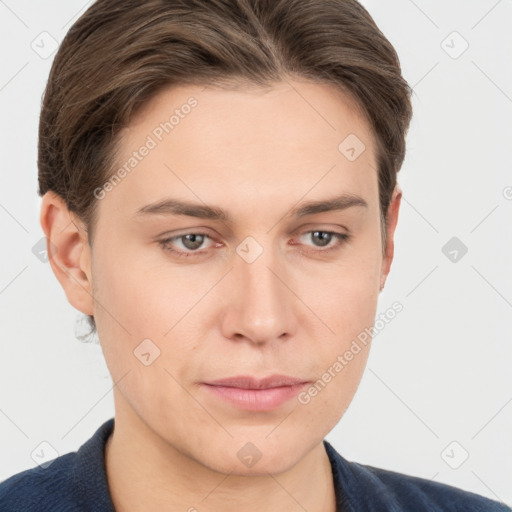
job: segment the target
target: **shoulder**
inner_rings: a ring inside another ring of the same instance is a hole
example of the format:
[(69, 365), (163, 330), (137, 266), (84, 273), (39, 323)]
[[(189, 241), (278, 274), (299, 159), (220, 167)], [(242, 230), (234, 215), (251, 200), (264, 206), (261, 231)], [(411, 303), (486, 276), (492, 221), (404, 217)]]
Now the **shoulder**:
[(0, 483), (0, 511), (5, 512), (76, 512), (84, 510), (93, 510), (97, 512), (114, 512), (114, 508), (110, 497), (105, 467), (104, 450), (106, 442), (114, 427), (114, 417), (102, 424), (91, 437), (75, 452), (65, 454), (45, 463), (44, 465), (23, 471), (14, 475)]
[(378, 511), (385, 511), (402, 512), (413, 510), (417, 512), (429, 512), (433, 511), (442, 512), (512, 512), (511, 508), (504, 504), (470, 492), (445, 484), (418, 477), (348, 461), (343, 458), (329, 443), (325, 442), (326, 450), (332, 463), (335, 485), (340, 495), (344, 497), (345, 503), (349, 511), (352, 504), (353, 510), (377, 510), (374, 506), (378, 504)]
[(23, 471), (14, 475), (0, 483), (0, 511), (11, 512), (23, 510), (25, 512), (40, 511), (70, 511), (77, 510), (77, 503), (76, 488), (73, 483), (73, 469), (76, 452), (63, 455), (54, 459), (45, 467), (37, 467)]
[(396, 502), (406, 509), (412, 504), (418, 504), (417, 510), (455, 511), (466, 512), (512, 512), (510, 508), (504, 504), (489, 499), (480, 495), (445, 484), (413, 476), (403, 474), (370, 466), (357, 465), (359, 474), (365, 474), (366, 478), (378, 480), (391, 500)]

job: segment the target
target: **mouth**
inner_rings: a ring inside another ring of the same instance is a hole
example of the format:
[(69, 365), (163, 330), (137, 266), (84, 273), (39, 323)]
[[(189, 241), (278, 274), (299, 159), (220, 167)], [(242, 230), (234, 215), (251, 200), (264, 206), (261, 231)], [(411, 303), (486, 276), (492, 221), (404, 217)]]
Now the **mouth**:
[(211, 396), (239, 409), (250, 411), (268, 411), (276, 409), (283, 405), (297, 395), (309, 382), (303, 379), (299, 379), (282, 375), (273, 375), (262, 379), (258, 379), (251, 376), (238, 376), (202, 383), (202, 387), (209, 392)]

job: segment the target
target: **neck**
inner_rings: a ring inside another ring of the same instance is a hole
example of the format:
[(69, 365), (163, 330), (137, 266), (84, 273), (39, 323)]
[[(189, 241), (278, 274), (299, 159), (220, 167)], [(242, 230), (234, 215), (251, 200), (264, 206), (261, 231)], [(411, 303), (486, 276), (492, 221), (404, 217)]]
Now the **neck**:
[(322, 442), (317, 445), (296, 464), (282, 473), (253, 476), (226, 474), (215, 471), (177, 450), (140, 421), (133, 423), (126, 422), (126, 417), (116, 415), (115, 428), (105, 447), (105, 459), (108, 485), (116, 512), (163, 510), (181, 510), (190, 512), (237, 511), (286, 511), (336, 512), (334, 484), (330, 462)]

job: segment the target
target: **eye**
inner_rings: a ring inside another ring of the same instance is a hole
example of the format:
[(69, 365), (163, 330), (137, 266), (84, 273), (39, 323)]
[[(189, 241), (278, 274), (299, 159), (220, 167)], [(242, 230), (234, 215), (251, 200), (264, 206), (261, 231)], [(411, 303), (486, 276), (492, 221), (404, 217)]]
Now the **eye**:
[[(171, 253), (176, 256), (181, 257), (199, 256), (204, 255), (208, 252), (211, 247), (204, 247), (206, 240), (208, 239), (212, 240), (210, 236), (204, 233), (197, 233), (191, 232), (161, 240), (158, 242), (164, 251)], [(338, 250), (351, 236), (347, 234), (324, 230), (314, 230), (303, 233), (300, 238), (307, 237), (314, 242), (315, 247), (321, 247), (312, 251), (322, 253), (334, 250)], [(217, 244), (217, 246), (222, 246), (222, 244)], [(292, 245), (298, 245), (293, 242)]]
[[(314, 242), (317, 247), (327, 247), (327, 249), (319, 249), (318, 252), (325, 252), (338, 249), (351, 237), (347, 234), (323, 230), (313, 230), (302, 234), (301, 237), (307, 237)], [(335, 242), (334, 244), (330, 243), (334, 240)]]
[[(197, 250), (204, 244), (205, 240), (210, 238), (207, 234), (201, 233), (187, 233), (184, 234), (164, 239), (159, 241), (160, 246), (166, 251), (170, 252), (180, 257), (187, 257), (202, 254), (204, 254), (205, 250)], [(174, 248), (173, 245), (178, 245), (178, 249)], [(179, 247), (180, 243), (182, 247)]]

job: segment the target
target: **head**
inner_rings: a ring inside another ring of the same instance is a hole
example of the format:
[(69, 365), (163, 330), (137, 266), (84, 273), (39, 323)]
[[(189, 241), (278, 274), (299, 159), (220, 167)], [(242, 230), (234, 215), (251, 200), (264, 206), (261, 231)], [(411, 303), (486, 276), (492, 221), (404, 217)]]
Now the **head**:
[[(88, 317), (99, 338), (115, 386), (116, 416), (141, 423), (166, 443), (204, 465), (220, 471), (247, 474), (284, 471), (324, 438), (340, 419), (356, 392), (367, 358), (369, 342), (337, 373), (332, 368), (361, 332), (373, 326), (379, 293), (389, 273), (401, 194), (396, 179), (405, 154), (405, 138), (411, 115), (410, 89), (402, 76), (397, 54), (363, 7), (354, 0), (217, 0), (165, 1), (99, 0), (70, 28), (55, 57), (42, 104), (39, 138), (39, 192), (43, 197), (40, 220), (48, 240), (50, 263), (71, 304)], [(313, 384), (330, 370), (332, 379), (313, 400), (294, 399), (265, 412), (240, 409), (213, 395), (205, 383), (232, 376), (249, 375), (259, 378), (281, 373)], [(264, 455), (254, 467), (243, 466), (236, 454), (249, 441)]]

